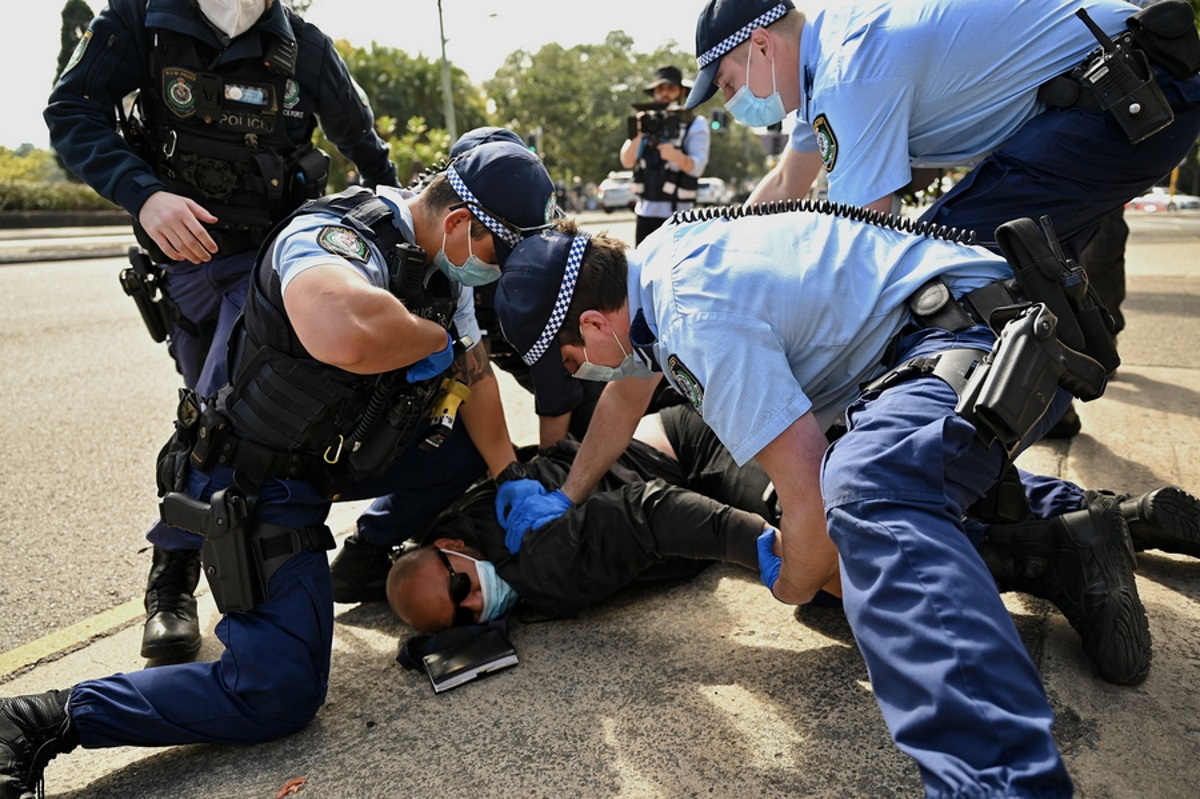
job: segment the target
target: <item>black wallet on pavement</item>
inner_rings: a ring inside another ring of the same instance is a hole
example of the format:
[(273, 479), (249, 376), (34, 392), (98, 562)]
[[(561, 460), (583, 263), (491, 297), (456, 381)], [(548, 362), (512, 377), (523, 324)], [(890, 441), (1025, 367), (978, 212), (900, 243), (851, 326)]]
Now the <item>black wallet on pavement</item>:
[(424, 668), (430, 679), (435, 693), (443, 692), (492, 672), (513, 666), (519, 663), (514, 647), (503, 630), (492, 628), (478, 635), (470, 637), (428, 654), (422, 658)]

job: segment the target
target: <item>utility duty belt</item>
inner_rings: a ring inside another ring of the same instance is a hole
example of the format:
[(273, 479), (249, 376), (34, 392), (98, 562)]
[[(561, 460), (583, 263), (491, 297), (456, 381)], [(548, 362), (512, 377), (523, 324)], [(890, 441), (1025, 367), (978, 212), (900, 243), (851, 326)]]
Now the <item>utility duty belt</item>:
[[(457, 380), (448, 378), (421, 386), (419, 400), (377, 409), (379, 425), (357, 425), (364, 437), (339, 440), (336, 450), (332, 446), (321, 453), (276, 450), (237, 435), (227, 418), (211, 407), (201, 408), (199, 400), (191, 390), (181, 389), (174, 434), (159, 454), (157, 474), (162, 522), (203, 536), (201, 560), (217, 606), (222, 613), (249, 610), (269, 597), (268, 585), (273, 574), (290, 558), (304, 550), (324, 551), (336, 546), (332, 535), (325, 525), (289, 528), (250, 519), (261, 488), (268, 479), (305, 479), (324, 496), (336, 500), (339, 492), (358, 477), (380, 473), (404, 448), (396, 443), (399, 435), (404, 446), (413, 438), (407, 431), (424, 430), (421, 449), (441, 447), (451, 431), (458, 406), (469, 394), (469, 389)], [(185, 494), (188, 473), (193, 468), (207, 471), (219, 466), (234, 468), (232, 484), (215, 492), (207, 503)], [(413, 424), (410, 415), (419, 408), (424, 427)], [(361, 454), (371, 461), (366, 469), (355, 443), (365, 444)]]
[(1112, 318), (1090, 289), (1083, 268), (1064, 256), (1045, 216), (1042, 231), (1027, 217), (1006, 223), (996, 230), (997, 243), (1012, 267), (1016, 279), (996, 282), (955, 299), (940, 277), (929, 281), (909, 299), (909, 306), (917, 325), (957, 332), (986, 323), (998, 336), (990, 352), (966, 348), (950, 349), (931, 356), (909, 359), (867, 385), (863, 391), (883, 390), (909, 379), (932, 374), (950, 384), (959, 396), (956, 411), (974, 424), (985, 442), (1000, 441), (1011, 458), (1023, 440), (1046, 413), (1060, 385), (1085, 402), (1103, 395), (1109, 374), (1119, 366)]
[(318, 525), (290, 528), (264, 522), (253, 522), (253, 532), (249, 525), (250, 503), (234, 486), (217, 490), (207, 503), (180, 492), (167, 493), (159, 506), (165, 523), (202, 535), (201, 557), (205, 574), (220, 613), (247, 611), (269, 598), (269, 582), (274, 573), (300, 551), (326, 551), (335, 547), (335, 540), (327, 525)]
[(1079, 66), (1046, 82), (1039, 90), (1039, 100), (1052, 107), (1077, 107), (1108, 112), (1127, 135), (1131, 143), (1141, 142), (1174, 122), (1174, 113), (1162, 90), (1150, 65), (1158, 64), (1176, 79), (1187, 79), (1200, 72), (1200, 38), (1197, 34), (1192, 7), (1183, 0), (1163, 0), (1132, 15), (1126, 22), (1128, 30), (1111, 40), (1081, 8), (1077, 14), (1099, 42), (1101, 48), (1089, 54)]

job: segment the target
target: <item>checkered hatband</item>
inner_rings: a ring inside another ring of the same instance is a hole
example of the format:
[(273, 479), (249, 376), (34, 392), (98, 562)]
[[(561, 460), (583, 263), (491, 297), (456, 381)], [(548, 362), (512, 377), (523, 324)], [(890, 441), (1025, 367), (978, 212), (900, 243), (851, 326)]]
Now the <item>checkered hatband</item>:
[(510, 229), (487, 212), (452, 166), (447, 168), (446, 173), (453, 189), (468, 206), (475, 217), (493, 233), (514, 248), (520, 241), (519, 234)]
[(557, 297), (546, 326), (528, 352), (522, 355), (523, 362), (530, 366), (536, 363), (550, 346), (562, 326), (572, 299), (574, 290), (584, 254), (590, 235), (582, 232), (575, 236), (572, 242)]
[(697, 57), (698, 68), (703, 68), (714, 61), (722, 57), (742, 42), (746, 40), (755, 29), (766, 27), (779, 19), (787, 13), (788, 7), (781, 3), (758, 17), (701, 55)]

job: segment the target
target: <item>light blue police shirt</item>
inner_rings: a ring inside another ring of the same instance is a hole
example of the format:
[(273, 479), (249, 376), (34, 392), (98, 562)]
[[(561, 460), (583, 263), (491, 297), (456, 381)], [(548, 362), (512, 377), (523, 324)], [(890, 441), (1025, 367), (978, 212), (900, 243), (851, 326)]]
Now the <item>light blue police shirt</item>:
[(859, 386), (885, 371), (881, 361), (891, 340), (911, 318), (905, 300), (931, 277), (943, 274), (956, 296), (1012, 274), (1007, 262), (983, 249), (927, 238), (819, 212), (790, 212), (732, 220), (724, 219), (665, 226), (646, 238), (629, 256), (628, 290), (631, 319), (641, 310), (656, 341), (649, 348), (673, 387), (690, 400), (740, 464), (746, 463), (804, 413), (812, 411), (825, 430), (859, 394)]
[(878, 0), (835, 4), (807, 19), (801, 35), (800, 64), (801, 101), (790, 145), (795, 151), (820, 151), (829, 176), (829, 200), (863, 206), (894, 192), (911, 182), (911, 168), (971, 165), (984, 157), (1045, 108), (1035, 99), (1039, 85), (1079, 64), (1099, 43), (1074, 12), (1082, 5), (1101, 28), (1111, 35), (1126, 30), (1124, 20), (1138, 10), (1124, 0), (975, 0), (966, 3), (948, 0)]
[[(273, 251), (273, 265), (280, 278), (282, 292), (286, 294), (287, 287), (297, 274), (316, 266), (326, 266), (332, 263), (341, 263), (364, 276), (373, 287), (387, 289), (389, 283), (387, 262), (374, 243), (364, 238), (369, 255), (365, 262), (359, 259), (338, 256), (319, 242), (322, 232), (331, 226), (358, 238), (357, 233), (339, 223), (341, 214), (302, 214), (292, 219), (276, 239)], [(407, 241), (415, 242), (412, 215), (404, 201), (416, 195), (411, 191), (380, 185), (376, 190), (377, 195), (395, 211), (393, 220)], [(471, 341), (478, 343), (482, 337), (479, 325), (475, 317), (473, 291), (464, 289), (459, 291), (458, 304), (454, 319), (459, 336), (469, 336)]]

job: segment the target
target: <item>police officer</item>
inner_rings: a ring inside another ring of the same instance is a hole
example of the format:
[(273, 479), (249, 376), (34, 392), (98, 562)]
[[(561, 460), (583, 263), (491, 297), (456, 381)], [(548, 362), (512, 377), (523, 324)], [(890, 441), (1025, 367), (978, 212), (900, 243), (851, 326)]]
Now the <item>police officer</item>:
[[(374, 133), (374, 114), (327, 36), (276, 0), (113, 0), (92, 22), (55, 87), (44, 114), (54, 147), (68, 168), (102, 195), (130, 211), (138, 239), (165, 268), (162, 307), (175, 309), (166, 329), (171, 353), (186, 386), (207, 397), (225, 382), (225, 352), (231, 326), (243, 303), (255, 252), (270, 228), (306, 200), (324, 194), (329, 158), (311, 144), (318, 117), (326, 137), (356, 164), (367, 185), (398, 185), (386, 144)], [(193, 595), (200, 568), (194, 552), (165, 549), (157, 524), (147, 534), (155, 548), (147, 588), (142, 656), (155, 659), (184, 659), (199, 650), (200, 636)], [(137, 91), (133, 112), (126, 114), (124, 99)]]
[[(749, 199), (753, 202), (802, 196), (820, 169), (828, 172), (830, 200), (891, 212), (895, 193), (910, 182), (913, 168), (974, 164), (972, 171), (923, 215), (925, 220), (976, 232), (984, 246), (994, 246), (993, 231), (1011, 218), (1050, 216), (1067, 253), (1076, 256), (1102, 218), (1153, 184), (1180, 162), (1200, 132), (1200, 83), (1192, 13), (1186, 3), (1160, 3), (1142, 13), (1156, 12), (1156, 30), (1182, 10), (1178, 57), (1134, 16), (1139, 9), (1123, 0), (1033, 0), (973, 3), (968, 7), (921, 1), (894, 6), (842, 3), (806, 16), (788, 0), (709, 0), (699, 18), (695, 43), (699, 73), (686, 105), (693, 108), (720, 90), (733, 117), (753, 126), (777, 123), (793, 110), (797, 118), (789, 151)], [(1105, 36), (1115, 38), (1134, 30), (1133, 44), (1123, 45), (1134, 70), (1149, 62), (1147, 93), (1103, 111), (1089, 81), (1071, 72), (1101, 46), (1077, 12), (1082, 7)], [(1162, 128), (1135, 127), (1155, 113)]]
[[(923, 220), (976, 232), (982, 244), (994, 249), (993, 231), (1010, 218), (1049, 216), (1068, 254), (1077, 259), (1107, 217), (1169, 173), (1185, 157), (1200, 132), (1200, 50), (1191, 6), (1181, 0), (1157, 3), (1142, 12), (1124, 0), (988, 0), (967, 5), (921, 0), (899, 4), (841, 2), (806, 16), (789, 0), (709, 0), (697, 21), (696, 54), (700, 72), (686, 105), (694, 108), (720, 90), (733, 117), (754, 126), (773, 124), (795, 110), (797, 123), (784, 156), (750, 196), (751, 203), (805, 196), (820, 170), (828, 173), (829, 199), (892, 213), (899, 193), (920, 169), (970, 165), (971, 171), (921, 215)], [(1098, 39), (1075, 13), (1082, 7), (1107, 38), (1133, 37), (1100, 64)], [(1105, 300), (1123, 297), (1123, 264), (1118, 260), (1107, 268)], [(1079, 421), (1069, 407), (1070, 421), (1056, 433), (1069, 438)]]
[[(193, 548), (204, 547), (205, 572), (222, 615), (216, 631), (226, 648), (218, 662), (177, 664), (83, 682), (66, 691), (0, 701), (0, 789), (5, 799), (33, 788), (47, 759), (76, 746), (165, 745), (202, 742), (253, 743), (291, 734), (312, 720), (326, 694), (332, 641), (333, 603), (327, 556), (334, 539), (324, 523), (332, 501), (385, 495), (407, 495), (406, 512), (431, 516), (482, 474), (484, 463), (499, 471), (514, 459), (493, 378), (478, 342), (470, 292), (457, 289), (459, 280), (498, 274), (500, 263), (525, 230), (546, 225), (554, 211), (551, 182), (539, 160), (521, 146), (491, 142), (449, 163), (419, 194), (381, 186), (376, 193), (360, 187), (306, 205), (265, 243), (253, 274), (243, 316), (230, 340), (229, 381), (213, 404), (197, 407), (185, 400), (175, 434), (159, 463), (164, 521), (201, 533), (180, 533)], [(443, 374), (453, 364), (453, 374), (473, 389), (461, 408), (461, 424), (429, 430), (431, 410), (444, 417), (444, 392), (460, 392)]]
[[(1051, 733), (1052, 714), (1037, 673), (975, 544), (1041, 546), (1042, 571), (1010, 570), (1009, 578), (1048, 593), (1082, 637), (1085, 651), (1104, 678), (1124, 684), (1144, 680), (1150, 661), (1149, 629), (1136, 589), (1127, 524), (1114, 498), (1089, 497), (1077, 486), (1047, 477), (1026, 498), (1032, 523), (983, 525), (975, 504), (994, 490), (1015, 454), (1040, 435), (1071, 395), (1052, 384), (1041, 389), (1045, 404), (1022, 431), (1007, 431), (969, 403), (967, 416), (955, 411), (966, 375), (974, 375), (998, 338), (963, 302), (995, 290), (1014, 274), (1002, 258), (961, 242), (955, 232), (900, 233), (901, 221), (876, 225), (845, 209), (720, 216), (666, 225), (630, 254), (618, 242), (569, 230), (528, 239), (518, 247), (498, 285), (497, 306), (505, 333), (530, 363), (535, 380), (557, 381), (563, 373), (608, 382), (589, 433), (563, 486), (499, 505), (509, 548), (580, 501), (627, 441), (646, 399), (664, 376), (702, 415), (739, 464), (754, 457), (772, 479), (781, 504), (782, 563), (763, 570), (763, 580), (783, 602), (805, 603), (840, 574), (846, 611), (871, 674), (873, 690), (898, 746), (917, 760), (930, 795), (1069, 796), (1072, 788)], [(1083, 554), (1085, 569), (1060, 586), (1050, 581), (1065, 557)], [(842, 415), (848, 430), (830, 447), (824, 432)], [(1032, 392), (1005, 384), (1004, 393), (1019, 403)], [(939, 303), (907, 303), (935, 288)], [(937, 307), (955, 318), (931, 316)], [(1010, 361), (994, 373), (1001, 382)]]
[(619, 160), (624, 168), (634, 170), (634, 186), (639, 198), (635, 206), (636, 222), (636, 242), (640, 242), (676, 211), (690, 209), (696, 199), (698, 180), (708, 163), (711, 135), (707, 121), (703, 116), (683, 109), (682, 105), (690, 85), (684, 82), (681, 72), (676, 66), (666, 66), (657, 70), (653, 81), (644, 87), (644, 92), (652, 97), (658, 107), (639, 114), (638, 120), (654, 121), (647, 132), (645, 122), (639, 122), (638, 130), (622, 144)]
[[(428, 514), (450, 501), (463, 486), (462, 480), (479, 472), (469, 468), (448, 482), (432, 480), (424, 500), (435, 499), (420, 505), (429, 512), (413, 513), (413, 495), (406, 493), (378, 497), (358, 517), (355, 531), (345, 539), (331, 566), (334, 601), (340, 603), (353, 603), (384, 600), (387, 575), (392, 563), (391, 549), (411, 536), (418, 535), (431, 518)], [(513, 374), (532, 392), (527, 369), (501, 335), (492, 305), (497, 273), (464, 278), (470, 281), (466, 290), (474, 292), (474, 310), (481, 337), (477, 356), (486, 352), (489, 362)], [(509, 129), (496, 126), (482, 126), (465, 132), (451, 147), (450, 159), (457, 158), (477, 147), (491, 142), (506, 142), (525, 148), (525, 142)], [(553, 186), (539, 182), (535, 185), (514, 186), (514, 190), (532, 192), (531, 209), (540, 209), (554, 216), (562, 212), (554, 205), (548, 212), (544, 206), (553, 199)], [(418, 192), (444, 170), (432, 166), (414, 179), (410, 190)], [(498, 426), (494, 431), (497, 451), (505, 452), (507, 430)], [(491, 474), (498, 475), (506, 465), (497, 462)]]

